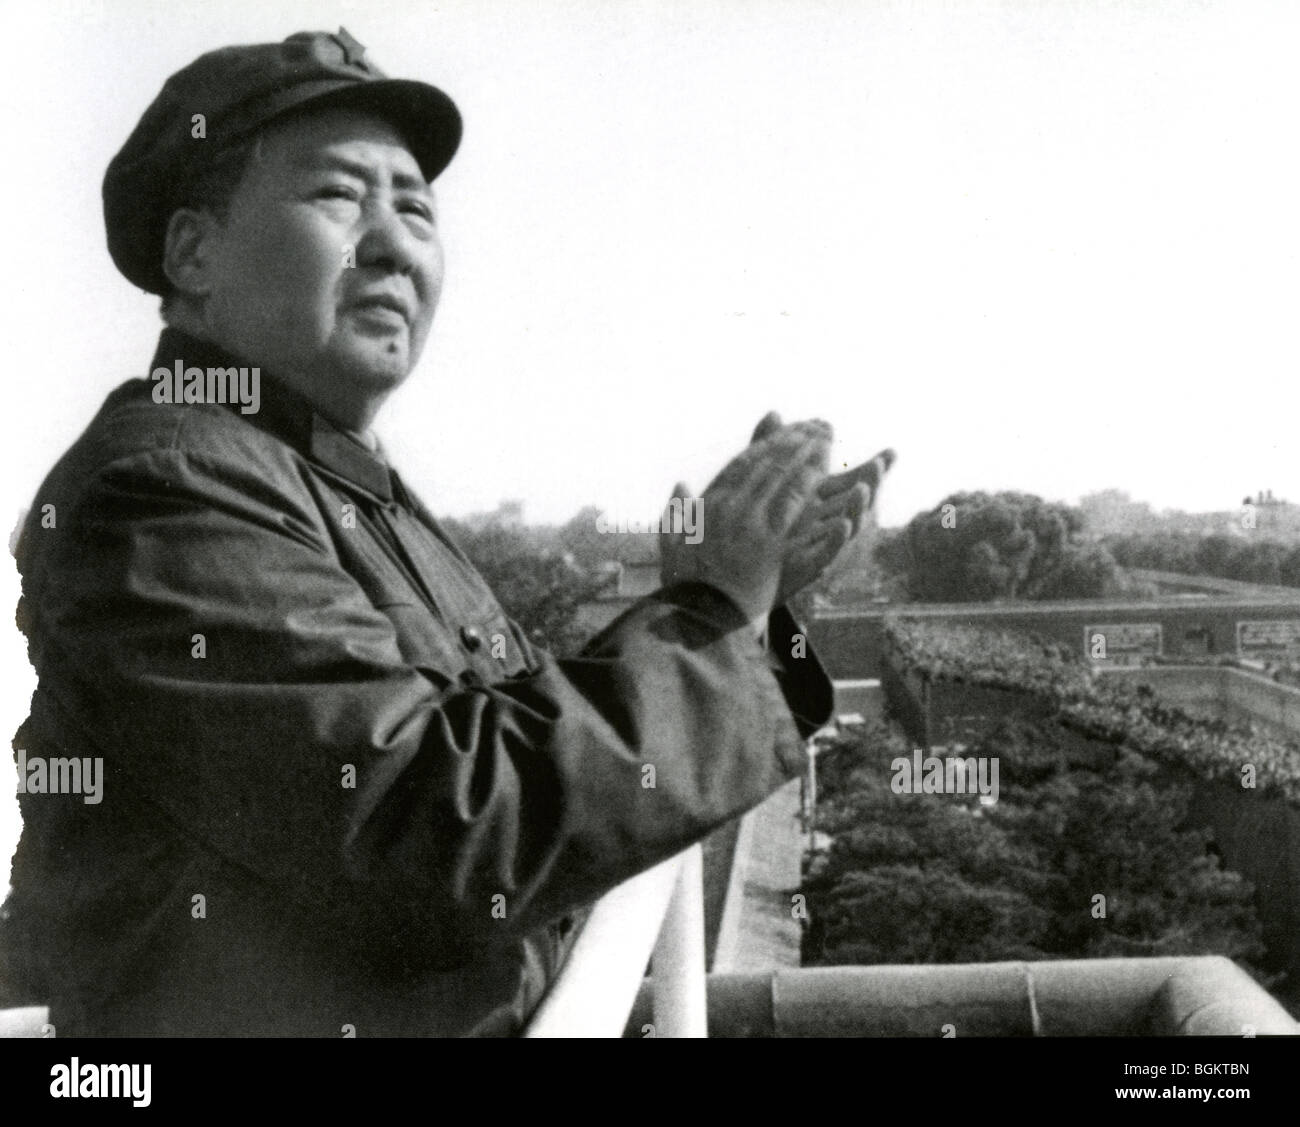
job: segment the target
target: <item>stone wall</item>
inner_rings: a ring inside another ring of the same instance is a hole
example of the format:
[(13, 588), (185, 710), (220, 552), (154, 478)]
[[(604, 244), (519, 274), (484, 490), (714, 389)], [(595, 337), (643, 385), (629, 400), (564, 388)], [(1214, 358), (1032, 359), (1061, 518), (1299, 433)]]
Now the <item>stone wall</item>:
[(1291, 976), (1285, 991), (1293, 996), (1300, 987), (1300, 810), (1278, 797), (1266, 797), (1226, 780), (1196, 780), (1188, 816), (1194, 824), (1209, 827), (1221, 852), (1224, 867), (1238, 872), (1255, 886), (1255, 900), (1268, 950), (1267, 969), (1285, 971)]
[(1080, 658), (1085, 658), (1085, 628), (1112, 625), (1160, 625), (1162, 656), (1237, 654), (1237, 624), (1246, 621), (1300, 621), (1300, 589), (1291, 597), (1245, 599), (1226, 596), (1201, 599), (1157, 599), (1144, 602), (1115, 602), (1107, 600), (1080, 600), (1065, 602), (972, 603), (968, 604), (905, 604), (849, 610), (820, 610), (807, 625), (809, 637), (832, 678), (882, 678), (884, 616), (888, 614), (935, 623), (1032, 633), (1063, 643)]
[(1226, 666), (1153, 666), (1140, 668), (1108, 670), (1104, 675), (1147, 685), (1163, 700), (1191, 714), (1236, 722), (1249, 721), (1277, 734), (1300, 739), (1300, 690), (1239, 669)]

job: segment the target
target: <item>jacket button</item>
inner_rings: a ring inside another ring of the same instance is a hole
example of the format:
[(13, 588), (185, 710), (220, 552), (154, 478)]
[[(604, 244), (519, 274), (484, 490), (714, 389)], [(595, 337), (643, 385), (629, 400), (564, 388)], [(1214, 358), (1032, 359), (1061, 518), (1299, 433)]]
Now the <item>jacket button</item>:
[(471, 652), (477, 651), (483, 644), (483, 639), (480, 633), (475, 627), (469, 626), (463, 626), (460, 631), (460, 637), (463, 645)]

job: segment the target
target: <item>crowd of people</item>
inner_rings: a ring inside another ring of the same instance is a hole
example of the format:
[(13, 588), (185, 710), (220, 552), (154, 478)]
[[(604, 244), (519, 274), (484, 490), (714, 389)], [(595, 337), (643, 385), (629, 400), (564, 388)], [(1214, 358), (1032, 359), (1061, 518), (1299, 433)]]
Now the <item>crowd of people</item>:
[(1300, 806), (1300, 742), (1282, 739), (1245, 726), (1198, 718), (1162, 703), (1148, 687), (1097, 676), (1061, 644), (1032, 636), (972, 627), (939, 626), (900, 618), (886, 626), (891, 649), (904, 668), (927, 677), (1032, 693), (1051, 698), (1065, 723), (1092, 738), (1121, 745), (1158, 761), (1190, 770), (1202, 778), (1231, 780), (1265, 793), (1277, 793)]
[(899, 617), (890, 619), (886, 627), (886, 639), (906, 667), (935, 679), (946, 679), (989, 687), (1038, 692), (1058, 698), (1085, 692), (1089, 683), (1088, 671), (1061, 644), (1035, 636), (982, 628), (937, 625), (920, 620)]

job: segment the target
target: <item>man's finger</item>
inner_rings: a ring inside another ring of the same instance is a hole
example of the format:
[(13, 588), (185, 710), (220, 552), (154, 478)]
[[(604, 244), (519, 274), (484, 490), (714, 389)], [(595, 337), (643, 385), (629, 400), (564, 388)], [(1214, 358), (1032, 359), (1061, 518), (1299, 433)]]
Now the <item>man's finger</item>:
[(796, 538), (815, 531), (824, 522), (848, 518), (851, 525), (850, 536), (856, 536), (861, 528), (863, 519), (870, 508), (871, 491), (865, 482), (860, 482), (828, 498), (815, 497), (808, 505), (790, 536)]
[[(751, 443), (762, 441), (769, 437), (783, 426), (780, 415), (774, 411), (769, 411), (758, 423), (751, 437)], [(825, 429), (829, 433), (833, 433), (833, 429), (827, 421), (820, 419), (805, 420), (803, 425), (811, 425)]]
[(751, 444), (759, 442), (767, 438), (783, 426), (780, 415), (774, 411), (770, 411), (758, 423), (751, 438)]
[(801, 422), (783, 427), (741, 451), (716, 477), (705, 493), (723, 489), (753, 489), (773, 475), (779, 473), (795, 459), (801, 448), (817, 437), (828, 438), (828, 431), (824, 424)]
[(682, 510), (692, 493), (686, 483), (678, 482), (674, 486), (660, 522), (660, 532), (657, 538), (660, 560), (661, 582), (668, 584), (689, 577), (685, 569), (686, 561), (683, 554), (685, 549), (685, 532), (671, 520), (672, 500), (680, 501)]
[(822, 482), (818, 489), (818, 495), (824, 499), (831, 497), (859, 483), (865, 483), (870, 489), (872, 503), (880, 484), (896, 460), (895, 451), (887, 448), (868, 461), (845, 472), (829, 476)]
[(682, 500), (689, 499), (691, 495), (690, 487), (686, 484), (679, 481), (674, 486), (669, 499), (678, 499)]
[(800, 515), (807, 504), (818, 480), (823, 476), (829, 441), (828, 437), (820, 435), (811, 438), (801, 450), (788, 462), (768, 467), (755, 490), (754, 503), (764, 511), (767, 527), (782, 534), (799, 521)]
[(661, 516), (660, 529), (661, 534), (681, 534), (681, 530), (674, 527), (673, 523), (670, 518), (674, 508), (671, 502), (678, 501), (682, 503), (677, 507), (679, 512), (685, 512), (685, 503), (691, 499), (691, 492), (688, 485), (680, 481), (675, 484)]
[(756, 501), (761, 504), (773, 495), (794, 475), (807, 467), (819, 471), (818, 476), (824, 474), (829, 452), (830, 438), (828, 433), (812, 424), (797, 423), (786, 429), (789, 441), (779, 441), (773, 448), (771, 456), (761, 460), (756, 467), (750, 484), (756, 494)]
[(730, 488), (739, 484), (764, 467), (768, 460), (793, 450), (803, 440), (794, 427), (781, 427), (762, 439), (747, 446), (724, 467), (710, 484), (706, 493), (721, 488)]
[(856, 535), (861, 526), (862, 519), (870, 507), (871, 490), (865, 483), (859, 482), (831, 496), (822, 498), (819, 489), (808, 502), (796, 523), (787, 534), (787, 538), (792, 540), (806, 537), (822, 522), (847, 518), (851, 521), (852, 527), (851, 535)]
[(846, 519), (827, 523), (818, 535), (798, 545), (785, 561), (780, 597), (784, 601), (810, 585), (823, 575), (834, 563), (850, 539), (850, 522)]

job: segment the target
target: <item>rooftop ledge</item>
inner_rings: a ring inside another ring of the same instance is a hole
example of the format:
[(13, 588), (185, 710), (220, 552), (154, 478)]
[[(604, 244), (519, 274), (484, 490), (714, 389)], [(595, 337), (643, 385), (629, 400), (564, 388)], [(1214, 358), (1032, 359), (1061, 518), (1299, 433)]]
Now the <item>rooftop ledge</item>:
[[(1256, 1036), (1300, 1034), (1299, 1026), (1275, 1000), (1229, 959), (1221, 956), (1198, 956), (944, 965), (848, 966), (707, 976), (708, 1036), (715, 1037), (1167, 1036), (1172, 1035)], [(624, 1036), (644, 1037), (651, 1018), (651, 986), (644, 984), (628, 1020)]]
[[(1223, 956), (941, 965), (815, 968), (706, 976), (707, 1030), (710, 1037), (1166, 1036), (1171, 1035), (1263, 1036), (1300, 1034), (1300, 1025), (1241, 969)], [(0, 1037), (40, 1037), (48, 1017), (44, 1006), (0, 1011)], [(652, 982), (644, 981), (627, 1021), (624, 1036), (641, 1038), (654, 1032)]]

